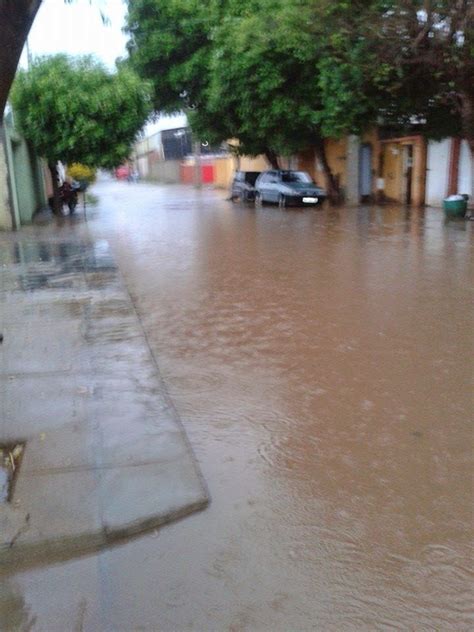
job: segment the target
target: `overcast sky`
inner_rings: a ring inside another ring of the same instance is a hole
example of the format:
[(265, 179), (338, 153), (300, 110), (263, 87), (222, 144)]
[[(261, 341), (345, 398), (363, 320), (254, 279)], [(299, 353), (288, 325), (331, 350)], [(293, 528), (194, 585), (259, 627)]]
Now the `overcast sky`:
[[(63, 52), (73, 55), (93, 54), (111, 69), (114, 68), (115, 59), (126, 55), (125, 45), (128, 37), (122, 32), (126, 11), (126, 4), (121, 0), (76, 0), (71, 4), (67, 4), (62, 0), (43, 0), (29, 35), (28, 41), (31, 55), (35, 56)], [(169, 117), (164, 116), (146, 126), (146, 134), (149, 135), (163, 129), (169, 129), (187, 126), (186, 116), (182, 115)], [(21, 62), (22, 67), (26, 67), (27, 57), (25, 48)], [(101, 10), (109, 20), (109, 24), (104, 24), (101, 17)]]
[[(62, 0), (43, 0), (28, 38), (30, 49), (32, 55), (49, 54), (60, 52), (65, 52), (73, 55), (93, 53), (109, 67), (113, 68), (116, 58), (125, 55), (125, 46), (127, 38), (122, 32), (126, 10), (126, 4), (120, 0), (76, 0), (71, 4), (67, 4)], [(104, 25), (101, 18), (100, 9), (110, 21), (110, 25)], [(26, 64), (26, 55), (24, 50), (22, 65)]]

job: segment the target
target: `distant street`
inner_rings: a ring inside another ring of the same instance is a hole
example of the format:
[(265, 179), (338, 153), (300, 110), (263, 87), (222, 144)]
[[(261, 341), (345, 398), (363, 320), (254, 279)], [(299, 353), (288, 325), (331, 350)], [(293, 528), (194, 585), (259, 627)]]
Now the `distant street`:
[[(441, 209), (411, 210), (395, 207), (291, 209), (245, 206), (225, 201), (225, 192), (170, 185), (129, 184), (103, 180), (92, 189), (100, 202), (86, 213), (58, 221), (58, 235), (92, 233), (95, 239), (107, 240), (139, 314), (149, 342), (210, 490), (211, 505), (204, 511), (105, 552), (53, 566), (26, 570), (9, 577), (3, 605), (29, 630), (99, 632), (263, 631), (468, 630), (474, 626), (469, 578), (472, 531), (471, 497), (472, 449), (470, 370), (473, 352), (470, 253), (474, 222), (446, 221)], [(24, 229), (26, 235), (41, 235), (41, 225)]]

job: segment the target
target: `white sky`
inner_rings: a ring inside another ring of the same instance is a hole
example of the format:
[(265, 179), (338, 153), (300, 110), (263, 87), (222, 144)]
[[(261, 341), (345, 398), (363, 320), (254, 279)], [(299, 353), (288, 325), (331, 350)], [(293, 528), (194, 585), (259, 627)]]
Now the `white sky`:
[[(64, 52), (72, 55), (89, 54), (94, 54), (110, 68), (114, 68), (115, 58), (126, 55), (125, 46), (127, 39), (126, 35), (122, 33), (126, 11), (126, 6), (122, 0), (76, 0), (71, 4), (67, 4), (62, 0), (43, 0), (28, 39), (32, 56)], [(100, 13), (101, 9), (110, 21), (110, 25), (103, 25)], [(22, 66), (26, 65), (26, 54), (24, 50), (22, 61)]]
[[(92, 54), (113, 70), (116, 58), (126, 56), (125, 45), (128, 37), (122, 32), (127, 8), (125, 3), (121, 0), (76, 0), (71, 4), (67, 4), (62, 0), (43, 0), (28, 38), (31, 56), (52, 54), (62, 52), (73, 55)], [(163, 117), (145, 127), (146, 136), (161, 130), (186, 126), (186, 116), (180, 115), (176, 117)], [(26, 47), (20, 63), (22, 67), (27, 67)], [(103, 25), (100, 11), (102, 11), (111, 23)]]

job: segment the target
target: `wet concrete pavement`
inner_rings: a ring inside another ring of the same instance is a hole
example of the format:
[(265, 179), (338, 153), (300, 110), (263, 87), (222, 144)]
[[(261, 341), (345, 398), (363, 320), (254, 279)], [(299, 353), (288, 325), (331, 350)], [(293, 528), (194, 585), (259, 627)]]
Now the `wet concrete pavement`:
[[(205, 512), (100, 554), (11, 575), (0, 605), (5, 629), (62, 630), (229, 630), (467, 630), (472, 628), (472, 409), (471, 222), (445, 222), (441, 210), (410, 211), (390, 207), (329, 210), (264, 208), (257, 210), (225, 202), (222, 194), (180, 187), (102, 183), (95, 188), (101, 204), (89, 213), (89, 226), (96, 237), (107, 239), (131, 293), (172, 398), (182, 418), (214, 502)], [(83, 221), (80, 215), (57, 226), (58, 235), (82, 233)]]
[(0, 473), (8, 473), (7, 493), (0, 494), (0, 573), (17, 567), (43, 563), (83, 553), (157, 527), (207, 506), (207, 494), (181, 423), (166, 393), (142, 327), (105, 241), (72, 235), (57, 239), (53, 225), (29, 237), (21, 232), (0, 236), (0, 330), (4, 338), (0, 350)]

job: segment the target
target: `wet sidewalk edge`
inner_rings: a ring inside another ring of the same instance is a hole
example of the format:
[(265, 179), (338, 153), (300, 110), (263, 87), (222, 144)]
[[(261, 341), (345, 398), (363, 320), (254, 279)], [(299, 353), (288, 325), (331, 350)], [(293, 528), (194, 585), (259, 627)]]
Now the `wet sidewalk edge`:
[(0, 503), (0, 568), (28, 557), (52, 558), (57, 555), (83, 553), (153, 529), (206, 507), (209, 501), (208, 490), (179, 417), (166, 389), (133, 302), (105, 241), (95, 239), (89, 231), (83, 237), (59, 237), (51, 226), (31, 234), (0, 235), (0, 330), (5, 337), (0, 349), (0, 446), (20, 441), (26, 446), (9, 503)]

